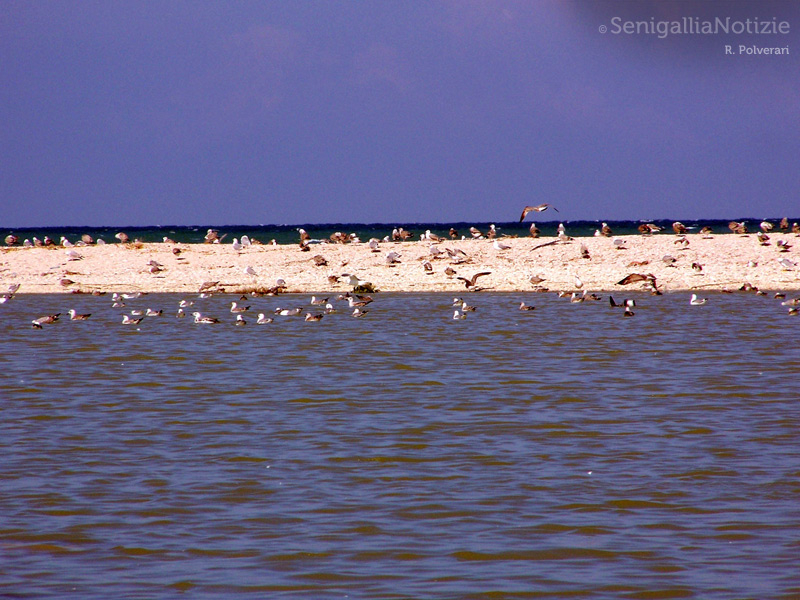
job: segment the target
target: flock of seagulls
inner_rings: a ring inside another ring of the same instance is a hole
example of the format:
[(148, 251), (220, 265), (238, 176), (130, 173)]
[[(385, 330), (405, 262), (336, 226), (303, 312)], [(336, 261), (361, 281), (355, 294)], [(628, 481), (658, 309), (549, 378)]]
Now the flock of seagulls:
[[(192, 310), (191, 316), (195, 324), (218, 324), (228, 322), (238, 326), (245, 326), (252, 321), (259, 326), (273, 323), (277, 317), (300, 317), (307, 322), (319, 322), (327, 315), (339, 312), (349, 313), (353, 318), (362, 318), (369, 314), (374, 296), (357, 293), (358, 289), (371, 286), (370, 282), (353, 275), (346, 275), (354, 291), (337, 294), (335, 298), (312, 295), (310, 299), (289, 308), (277, 307), (262, 312), (252, 311), (256, 315), (253, 320), (248, 317), (257, 297), (242, 295), (236, 300), (231, 300), (227, 310), (233, 320), (202, 313), (198, 308), (202, 300), (222, 292), (212, 292), (219, 282), (208, 282), (203, 284), (195, 297), (181, 299), (177, 304), (176, 318), (186, 318), (186, 310)], [(122, 325), (139, 325), (146, 319), (163, 317), (164, 309), (141, 308), (129, 309), (125, 302), (146, 297), (146, 292), (114, 293), (111, 297), (111, 309), (119, 309), (118, 316)], [(557, 293), (558, 297), (567, 299), (574, 304), (597, 301), (603, 299), (599, 295), (588, 291), (579, 275), (575, 274), (574, 279), (575, 292), (563, 291)], [(652, 295), (662, 295), (656, 280), (652, 275), (632, 273), (617, 283), (622, 286), (634, 283), (644, 283), (644, 291), (649, 290)], [(461, 298), (454, 298), (452, 320), (466, 320), (468, 313), (477, 312), (478, 307)], [(635, 300), (627, 298), (618, 303), (610, 294), (607, 301), (611, 308), (623, 308), (623, 317), (634, 317)], [(29, 322), (34, 329), (42, 329), (59, 321), (62, 313), (56, 313), (36, 317)], [(459, 276), (468, 292), (481, 291), (477, 284), (480, 278), (490, 276), (492, 272), (477, 272), (469, 278)], [(780, 305), (787, 307), (790, 315), (797, 315), (800, 308), (800, 297), (787, 299), (785, 293), (775, 293), (775, 298), (783, 300)], [(70, 308), (67, 312), (70, 321), (88, 321), (93, 313), (80, 313)], [(710, 303), (709, 298), (701, 298), (694, 292), (687, 303), (691, 306), (703, 306)], [(21, 287), (17, 284), (13, 284), (2, 294), (3, 304), (13, 297)], [(762, 296), (768, 294), (749, 284), (743, 284), (739, 291), (754, 292)], [(520, 312), (531, 313), (537, 308), (522, 301), (518, 307)], [(346, 309), (337, 308), (336, 303), (346, 303)], [(541, 283), (542, 278), (535, 278), (537, 283)]]
[[(418, 239), (428, 245), (428, 257), (420, 259), (424, 274), (434, 274), (433, 260), (448, 257), (451, 264), (444, 271), (448, 278), (455, 278), (463, 283), (466, 291), (473, 292), (482, 291), (481, 279), (492, 275), (491, 271), (480, 271), (469, 276), (460, 275), (453, 267), (470, 262), (464, 250), (448, 248), (442, 244), (447, 238), (427, 230)], [(339, 295), (347, 303), (353, 317), (362, 319), (369, 311), (368, 306), (373, 298), (362, 295), (377, 291), (371, 282), (352, 273), (328, 276), (330, 284), (345, 280), (353, 289), (353, 294)], [(254, 323), (263, 324), (273, 322), (275, 316), (303, 317), (307, 321), (320, 321), (325, 315), (336, 311), (332, 302), (312, 296), (310, 307), (276, 308), (273, 316), (260, 312)], [(22, 246), (62, 246), (67, 249), (67, 261), (77, 261), (83, 258), (76, 249), (82, 246), (104, 243), (101, 239), (95, 240), (86, 234), (74, 244), (63, 235), (58, 243), (49, 238), (22, 241)], [(773, 243), (771, 237), (777, 229), (786, 234), (790, 231), (800, 236), (800, 226), (783, 218), (777, 227), (769, 221), (761, 222), (755, 235), (759, 245), (768, 246)], [(306, 252), (313, 244), (330, 243), (360, 243), (357, 234), (336, 232), (327, 239), (314, 239), (300, 227), (300, 248)], [(493, 224), (485, 232), (470, 226), (469, 237), (460, 235), (460, 239), (490, 239), (492, 248), (500, 254), (512, 248), (502, 238)], [(641, 282), (644, 290), (656, 295), (662, 294), (653, 274), (633, 272), (617, 282), (620, 287)], [(414, 235), (400, 226), (383, 239), (371, 238), (366, 245), (370, 253), (379, 253), (381, 242), (410, 240)], [(600, 299), (594, 294), (588, 293), (580, 276), (574, 273), (574, 292), (561, 292), (575, 303)], [(161, 317), (163, 310), (132, 310), (121, 315), (121, 324), (139, 325), (145, 318)], [(671, 225), (675, 236), (674, 247), (679, 252), (688, 248), (687, 227), (677, 220)], [(247, 298), (243, 296), (241, 301), (232, 301), (230, 311), (237, 326), (245, 326), (250, 305), (239, 304)], [(627, 250), (626, 240), (615, 237), (611, 227), (604, 221), (594, 235), (613, 238), (613, 248)], [(238, 253), (262, 243), (244, 234), (230, 242), (234, 251)], [(521, 224), (530, 213), (540, 213), (551, 208), (558, 213), (555, 206), (546, 203), (534, 206), (524, 206), (519, 220)], [(39, 329), (59, 321), (60, 313), (31, 319), (32, 327)], [(558, 227), (557, 240), (535, 246), (532, 250), (572, 240), (562, 222)], [(191, 314), (196, 324), (222, 323), (223, 319), (205, 315), (195, 309)], [(220, 244), (226, 236), (210, 228), (203, 239), (205, 243)], [(402, 263), (401, 253), (395, 249), (385, 254), (385, 265), (392, 266)], [(611, 307), (623, 307), (625, 316), (633, 316), (635, 303), (626, 300), (618, 304), (610, 297)], [(783, 270), (792, 271), (797, 270), (798, 264), (785, 255), (776, 259)], [(744, 235), (751, 233), (744, 222), (729, 222), (729, 230), (735, 234)], [(453, 319), (463, 320), (474, 308), (463, 302), (454, 312)], [(128, 294), (113, 294), (112, 308), (125, 308), (125, 300), (137, 296)], [(645, 236), (653, 235), (663, 229), (653, 224), (642, 223), (638, 231)], [(14, 283), (6, 292), (0, 293), (0, 304), (4, 304), (16, 294), (20, 286)], [(792, 246), (787, 239), (776, 239), (774, 248), (780, 253), (788, 253)], [(198, 292), (200, 298), (211, 296), (216, 282), (204, 283)], [(183, 300), (174, 316), (181, 318), (186, 316), (186, 309), (193, 304), (193, 300)], [(667, 253), (661, 260), (666, 267), (677, 268), (679, 259)], [(73, 321), (87, 321), (92, 314), (80, 314), (70, 308), (69, 319)], [(152, 259), (146, 266), (152, 274), (164, 271), (164, 266)], [(706, 305), (709, 300), (692, 294), (689, 303), (692, 307)], [(285, 280), (279, 279), (270, 291), (276, 294), (286, 292)], [(799, 301), (795, 299), (783, 303), (792, 315), (797, 314)], [(580, 259), (592, 259), (587, 245), (581, 242), (579, 252)], [(258, 279), (260, 272), (248, 264), (243, 270), (245, 275)], [(539, 286), (545, 279), (534, 275), (530, 280), (536, 291), (547, 291)], [(131, 243), (130, 237), (123, 231), (114, 236), (122, 245)], [(704, 275), (703, 265), (695, 261), (690, 264), (694, 274)], [(16, 236), (10, 234), (4, 241), (10, 246), (20, 243)], [(326, 266), (328, 261), (318, 254), (314, 259), (315, 265)], [(459, 232), (451, 227), (447, 236), (452, 240), (459, 239)], [(713, 232), (708, 226), (699, 231), (703, 237), (710, 237)], [(531, 223), (530, 236), (538, 238), (539, 230)], [(65, 277), (61, 281), (62, 286), (68, 287), (76, 282)], [(523, 311), (533, 311), (535, 307), (522, 303), (519, 308)], [(743, 284), (742, 291), (758, 290), (748, 284)], [(165, 237), (164, 242), (173, 242)]]

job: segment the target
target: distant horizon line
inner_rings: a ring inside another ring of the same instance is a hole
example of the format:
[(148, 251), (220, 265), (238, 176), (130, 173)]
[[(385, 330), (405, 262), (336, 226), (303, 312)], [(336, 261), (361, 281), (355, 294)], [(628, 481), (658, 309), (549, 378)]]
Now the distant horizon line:
[[(66, 229), (162, 229), (179, 228), (183, 229), (282, 228), (290, 229), (305, 228), (330, 229), (345, 225), (373, 228), (388, 227), (443, 226), (506, 225), (520, 226), (534, 222), (542, 225), (562, 223), (651, 223), (666, 222), (664, 223), (685, 222), (694, 223), (703, 222), (780, 221), (783, 217), (756, 217), (671, 219), (667, 218), (645, 219), (562, 219), (543, 220), (533, 219), (522, 221), (477, 220), (473, 221), (432, 221), (356, 222), (339, 221), (335, 222), (280, 224), (276, 223), (256, 224), (189, 224), (183, 225), (177, 224), (161, 225), (157, 224), (143, 225), (62, 225), (0, 226), (0, 230), (12, 231), (19, 230)], [(800, 220), (800, 217), (786, 218), (790, 221)]]

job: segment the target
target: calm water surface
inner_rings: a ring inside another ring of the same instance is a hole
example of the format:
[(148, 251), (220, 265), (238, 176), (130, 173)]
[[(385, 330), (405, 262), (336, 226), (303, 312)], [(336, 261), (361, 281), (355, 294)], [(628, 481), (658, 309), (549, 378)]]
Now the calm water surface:
[[(689, 307), (688, 295), (637, 296), (636, 317), (626, 319), (604, 301), (572, 304), (551, 294), (465, 294), (478, 309), (464, 321), (452, 321), (451, 296), (435, 294), (377, 294), (366, 318), (352, 319), (343, 302), (318, 324), (287, 316), (257, 327), (254, 313), (308, 304), (309, 295), (251, 299), (247, 327), (232, 326), (229, 295), (196, 300), (195, 308), (224, 321), (214, 326), (173, 318), (181, 295), (151, 295), (128, 301), (128, 308), (164, 308), (166, 316), (147, 318), (138, 326), (123, 326), (108, 296), (18, 296), (0, 307), (0, 597), (105, 598), (312, 598), (800, 598), (800, 343), (800, 321), (771, 297), (715, 294), (704, 307)], [(30, 319), (61, 311), (60, 322), (34, 331)], [(93, 314), (85, 323), (65, 320), (68, 308)], [(516, 309), (521, 300), (538, 306), (531, 314)]]

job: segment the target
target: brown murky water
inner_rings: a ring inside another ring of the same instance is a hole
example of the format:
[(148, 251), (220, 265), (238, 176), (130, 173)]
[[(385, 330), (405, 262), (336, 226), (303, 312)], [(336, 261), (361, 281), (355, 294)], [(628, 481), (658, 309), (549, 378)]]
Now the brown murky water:
[[(573, 304), (552, 295), (470, 294), (464, 298), (479, 308), (464, 321), (452, 321), (451, 295), (377, 295), (366, 318), (352, 319), (343, 302), (318, 324), (287, 316), (258, 327), (254, 315), (281, 306), (307, 306), (308, 297), (252, 298), (246, 327), (233, 327), (227, 296), (195, 301), (194, 308), (224, 321), (207, 327), (174, 317), (180, 296), (148, 296), (128, 301), (127, 308), (165, 308), (165, 315), (124, 327), (109, 297), (17, 296), (0, 308), (0, 595), (18, 597), (145, 598), (191, 597), (438, 598), (500, 597), (505, 598), (800, 598), (800, 343), (800, 322), (770, 297), (715, 294), (704, 307), (689, 307), (687, 294), (637, 297), (636, 316), (626, 319), (604, 301)], [(34, 331), (29, 320), (54, 311), (63, 313), (59, 322)], [(85, 323), (65, 320), (68, 307), (93, 314)], [(522, 299), (538, 307), (531, 314), (516, 309)]]

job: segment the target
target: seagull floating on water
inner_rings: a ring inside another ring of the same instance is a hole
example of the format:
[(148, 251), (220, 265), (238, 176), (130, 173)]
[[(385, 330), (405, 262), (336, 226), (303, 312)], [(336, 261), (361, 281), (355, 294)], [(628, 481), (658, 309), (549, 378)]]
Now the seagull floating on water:
[(199, 312), (193, 312), (192, 314), (194, 318), (194, 322), (200, 324), (207, 324), (220, 323), (219, 319), (212, 317), (204, 316)]
[(698, 298), (697, 294), (692, 294), (690, 301), (690, 305), (697, 306), (703, 305), (707, 303), (708, 299), (706, 298)]

